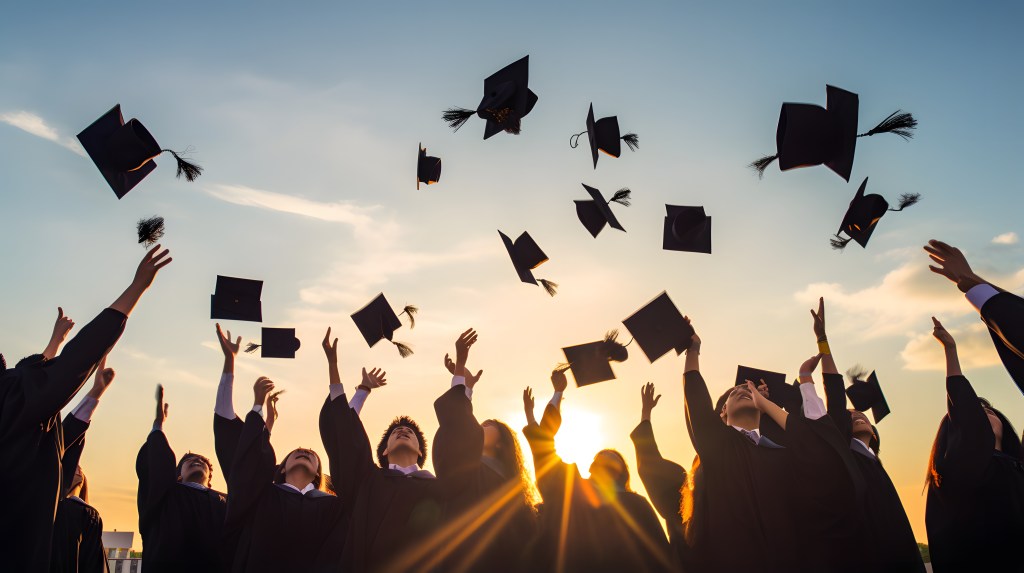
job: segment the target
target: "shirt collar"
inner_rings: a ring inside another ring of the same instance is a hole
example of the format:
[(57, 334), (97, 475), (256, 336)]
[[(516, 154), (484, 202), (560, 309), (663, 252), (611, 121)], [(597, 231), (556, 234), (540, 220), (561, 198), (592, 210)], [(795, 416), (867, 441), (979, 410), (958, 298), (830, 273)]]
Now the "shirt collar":
[(299, 493), (303, 495), (315, 489), (314, 485), (311, 483), (307, 484), (304, 488), (300, 489), (293, 485), (285, 482), (280, 485), (290, 488)]
[(877, 456), (875, 452), (864, 442), (858, 438), (853, 437), (853, 439), (860, 443), (863, 447), (863, 448), (870, 456), (870, 457), (874, 458)]
[(197, 483), (183, 481), (179, 484), (196, 489), (202, 491), (207, 491), (208, 489), (207, 487)]
[(758, 429), (748, 430), (744, 428), (737, 426), (734, 425), (730, 427), (732, 427), (741, 433), (744, 433), (751, 432), (757, 436), (759, 438), (761, 437), (760, 433)]
[(409, 466), (403, 467), (396, 464), (389, 464), (389, 469), (396, 470), (401, 472), (406, 475), (408, 475), (415, 472), (419, 469), (417, 465), (414, 464)]

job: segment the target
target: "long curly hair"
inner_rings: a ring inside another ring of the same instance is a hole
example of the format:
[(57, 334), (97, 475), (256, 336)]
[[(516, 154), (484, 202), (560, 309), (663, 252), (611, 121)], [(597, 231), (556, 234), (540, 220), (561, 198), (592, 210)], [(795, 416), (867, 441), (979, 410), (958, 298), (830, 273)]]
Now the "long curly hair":
[(489, 419), (484, 421), (482, 425), (490, 425), (498, 430), (499, 436), (496, 458), (505, 470), (507, 481), (517, 481), (522, 493), (524, 504), (533, 509), (539, 501), (540, 497), (534, 482), (531, 478), (524, 463), (524, 459), (520, 445), (515, 433), (508, 425), (498, 419)]
[(392, 432), (399, 426), (404, 426), (411, 429), (416, 436), (420, 444), (421, 455), (417, 458), (417, 466), (422, 468), (426, 460), (427, 452), (427, 442), (425, 436), (416, 422), (411, 418), (407, 416), (399, 416), (394, 419), (385, 431), (377, 446), (376, 453), (379, 466), (386, 469), (388, 466), (388, 462), (384, 452), (387, 448), (387, 442)]

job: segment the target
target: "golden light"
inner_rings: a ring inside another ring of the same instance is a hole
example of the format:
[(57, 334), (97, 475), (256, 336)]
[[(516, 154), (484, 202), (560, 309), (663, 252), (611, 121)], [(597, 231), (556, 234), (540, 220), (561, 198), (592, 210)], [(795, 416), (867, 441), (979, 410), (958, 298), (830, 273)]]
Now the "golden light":
[(562, 425), (556, 436), (556, 451), (564, 462), (577, 464), (582, 477), (589, 477), (589, 467), (596, 453), (607, 446), (603, 432), (600, 416), (590, 411), (576, 408), (563, 403), (562, 408)]

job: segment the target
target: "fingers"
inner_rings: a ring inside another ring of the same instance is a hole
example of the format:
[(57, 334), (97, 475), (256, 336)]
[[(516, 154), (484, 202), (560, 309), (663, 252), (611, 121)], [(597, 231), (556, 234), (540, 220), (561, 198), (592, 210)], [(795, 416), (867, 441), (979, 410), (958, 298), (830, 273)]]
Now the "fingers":
[(169, 404), (164, 403), (166, 404), (163, 405), (163, 416), (166, 418), (168, 415), (169, 408)]
[(939, 329), (940, 329), (944, 328), (940, 321), (935, 317), (933, 316), (930, 318), (932, 319), (934, 328)]
[[(241, 341), (241, 336), (238, 336), (234, 343), (234, 344), (236, 347), (240, 345)], [(228, 336), (230, 340), (230, 331), (228, 331)]]
[(331, 327), (328, 327), (323, 342), (324, 347), (328, 347), (329, 345), (330, 338), (331, 332)]
[(660, 400), (661, 396), (660, 394), (655, 397), (653, 402), (653, 406), (657, 406), (657, 405)]
[(478, 371), (474, 377), (474, 380), (479, 380), (483, 373), (483, 371), (482, 369)]
[(159, 403), (163, 403), (164, 397), (164, 389), (162, 385), (158, 384), (156, 392), (156, 398), (158, 402)]
[(218, 337), (222, 340), (226, 339), (225, 338), (225, 337), (220, 324), (216, 323), (216, 330)]
[(103, 379), (104, 385), (110, 385), (113, 381), (116, 375), (116, 371), (112, 368), (108, 368), (103, 371)]
[(62, 308), (62, 307), (59, 306), (58, 309), (58, 321), (64, 318), (64, 312)]

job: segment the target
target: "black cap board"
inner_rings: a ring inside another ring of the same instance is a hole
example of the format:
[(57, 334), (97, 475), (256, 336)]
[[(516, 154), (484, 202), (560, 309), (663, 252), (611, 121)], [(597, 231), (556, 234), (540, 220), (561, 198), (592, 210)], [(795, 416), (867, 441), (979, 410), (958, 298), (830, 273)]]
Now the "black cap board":
[(419, 149), (417, 165), (417, 190), (419, 190), (421, 183), (428, 185), (439, 182), (441, 172), (441, 158), (426, 155), (426, 149), (419, 143)]
[(260, 302), (263, 281), (217, 275), (215, 292), (211, 297), (211, 319), (238, 320), (243, 321), (262, 322), (261, 301)]
[(611, 200), (606, 201), (598, 189), (583, 184), (584, 189), (591, 195), (591, 200), (575, 200), (576, 210), (579, 220), (595, 239), (606, 225), (625, 232), (625, 230), (615, 216), (610, 207), (612, 201), (626, 206), (630, 205), (630, 190), (626, 188), (621, 189), (615, 193)]
[(598, 341), (585, 344), (563, 348), (564, 353), (578, 387), (615, 379), (614, 373), (611, 367), (609, 358), (604, 350), (604, 341)]
[(848, 398), (855, 409), (862, 412), (870, 409), (875, 423), (879, 423), (885, 416), (889, 414), (890, 410), (875, 373), (871, 372), (866, 381), (856, 380), (846, 390)]
[(620, 130), (616, 116), (605, 117), (595, 121), (592, 102), (588, 111), (586, 122), (587, 131), (573, 135), (570, 139), (570, 146), (574, 148), (578, 146), (578, 138), (585, 132), (588, 136), (593, 163), (595, 169), (598, 162), (598, 151), (603, 152), (612, 157), (618, 158), (621, 153), (621, 141), (625, 141), (631, 150), (635, 151), (638, 147), (638, 136), (634, 133), (629, 133), (624, 136), (620, 136)]
[[(901, 195), (899, 208), (890, 209), (887, 201), (879, 194), (864, 194), (868, 180), (867, 176), (858, 189), (845, 214), (839, 230), (831, 241), (832, 247), (840, 251), (852, 240), (865, 248), (880, 218), (888, 211), (898, 212), (920, 201), (920, 194), (905, 194)], [(849, 238), (844, 240), (839, 233), (845, 233)]]
[(119, 103), (77, 135), (83, 147), (102, 174), (119, 200), (156, 168), (155, 157), (166, 151), (173, 155), (178, 165), (177, 176), (185, 175), (187, 180), (192, 181), (201, 173), (202, 168), (181, 158), (178, 153), (168, 149), (162, 149), (148, 130), (136, 119), (132, 119), (126, 123), (123, 119)]
[(251, 343), (246, 347), (246, 352), (253, 352), (257, 349), (261, 349), (261, 358), (279, 358), (294, 359), (296, 352), (299, 348), (301, 343), (295, 334), (296, 332), (294, 328), (277, 328), (263, 327), (261, 336), (262, 340), (262, 344)]
[(625, 319), (623, 323), (648, 359), (652, 363), (672, 349), (678, 355), (685, 351), (690, 345), (695, 332), (670, 299), (666, 292), (663, 292), (629, 317)]
[(487, 121), (484, 136), (485, 140), (502, 131), (517, 135), (521, 128), (521, 119), (531, 112), (538, 99), (537, 95), (528, 88), (529, 70), (529, 57), (528, 55), (496, 72), (484, 80), (484, 94), (475, 112), (464, 108), (450, 108), (443, 113), (443, 118), (455, 132), (474, 114)]
[(695, 252), (711, 254), (711, 217), (706, 214), (703, 206), (682, 206), (666, 205), (666, 216), (664, 220), (663, 239), (663, 249), (668, 250)]
[(752, 381), (756, 386), (760, 385), (760, 380), (764, 381), (768, 388), (769, 400), (790, 412), (798, 412), (802, 405), (802, 396), (798, 387), (787, 383), (785, 374), (739, 365), (734, 384), (738, 386), (743, 384), (748, 380)]
[(500, 236), (518, 275), (522, 282), (536, 285), (540, 283), (550, 295), (554, 296), (557, 285), (544, 279), (536, 279), (532, 271), (545, 262), (549, 260), (547, 256), (527, 232), (523, 232), (514, 242), (502, 232), (498, 230)]
[[(402, 322), (382, 293), (381, 293), (361, 309), (352, 314), (351, 317), (368, 345), (372, 347), (381, 340), (386, 339), (397, 347), (401, 356), (405, 358), (412, 354), (412, 350), (407, 344), (393, 340), (394, 331), (402, 327)], [(409, 316), (411, 329), (415, 324), (414, 316), (418, 309), (414, 306), (407, 305), (401, 313)]]

